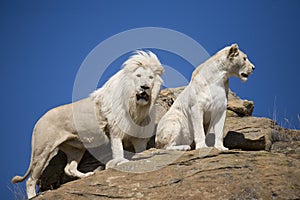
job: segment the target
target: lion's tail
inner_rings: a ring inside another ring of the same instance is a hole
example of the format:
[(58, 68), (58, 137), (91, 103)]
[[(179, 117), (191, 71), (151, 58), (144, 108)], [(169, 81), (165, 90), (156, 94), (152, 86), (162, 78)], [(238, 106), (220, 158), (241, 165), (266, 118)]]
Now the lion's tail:
[(31, 172), (31, 165), (32, 165), (30, 161), (30, 165), (27, 170), (27, 171), (24, 176), (14, 176), (11, 180), (12, 183), (15, 183), (24, 181)]
[(11, 180), (12, 183), (15, 183), (24, 181), (31, 172), (32, 164), (32, 160), (31, 158), (30, 164), (27, 170), (27, 171), (24, 176), (14, 176)]
[[(31, 156), (30, 163), (28, 168), (27, 171), (24, 176), (15, 176), (11, 179), (11, 183), (16, 183), (24, 181), (31, 172), (32, 170), (32, 165), (34, 150), (34, 134), (32, 136), (32, 142), (31, 146), (32, 144)], [(36, 128), (34, 128), (34, 132), (36, 131)]]
[(27, 171), (24, 176), (14, 176), (11, 180), (12, 183), (15, 183), (24, 181), (31, 172), (32, 165), (32, 161), (33, 151), (31, 154), (31, 158), (29, 167), (28, 167)]
[(29, 171), (28, 170), (24, 176), (14, 176), (11, 180), (12, 183), (22, 182), (29, 174), (31, 172)]

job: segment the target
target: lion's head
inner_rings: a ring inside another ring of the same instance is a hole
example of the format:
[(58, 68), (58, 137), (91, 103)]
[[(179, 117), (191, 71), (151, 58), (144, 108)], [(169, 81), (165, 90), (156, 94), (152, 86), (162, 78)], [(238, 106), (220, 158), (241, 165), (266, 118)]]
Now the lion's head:
[(132, 80), (134, 81), (134, 85), (136, 86), (135, 90), (136, 94), (135, 95), (137, 104), (142, 105), (146, 105), (150, 103), (151, 97), (151, 90), (153, 89), (154, 83), (154, 76), (155, 76), (151, 69), (142, 67), (138, 67), (132, 74)]
[(147, 137), (151, 137), (154, 129), (154, 121), (155, 110), (153, 107), (161, 89), (162, 83), (161, 75), (164, 71), (163, 67), (156, 55), (149, 51), (144, 51), (138, 50), (130, 58), (123, 63), (122, 69), (110, 78), (102, 87), (95, 91), (90, 96), (91, 98), (99, 109), (99, 119), (104, 121), (102, 126), (104, 131), (105, 127), (116, 128), (116, 127), (124, 133), (137, 137), (137, 134), (141, 133), (140, 128), (143, 127), (143, 137)]
[(227, 57), (230, 63), (230, 67), (231, 75), (235, 76), (239, 78), (244, 82), (248, 80), (248, 76), (252, 73), (255, 68), (255, 66), (248, 60), (247, 55), (240, 50), (237, 44), (234, 44), (229, 47), (228, 46)]
[(162, 80), (160, 76), (164, 71), (162, 66), (156, 55), (149, 51), (145, 52), (146, 51), (136, 51), (134, 55), (129, 58), (123, 65), (123, 68), (129, 77), (128, 81), (131, 81), (131, 86), (135, 88), (129, 88), (135, 93), (131, 95), (134, 96), (135, 101), (138, 106), (142, 106), (153, 105), (160, 91), (162, 83)]

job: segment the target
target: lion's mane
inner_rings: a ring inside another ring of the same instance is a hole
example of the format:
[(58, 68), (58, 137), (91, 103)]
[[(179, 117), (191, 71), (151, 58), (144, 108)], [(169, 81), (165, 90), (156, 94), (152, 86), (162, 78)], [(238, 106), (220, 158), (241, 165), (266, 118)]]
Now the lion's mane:
[[(125, 134), (137, 137), (146, 138), (152, 136), (154, 128), (153, 109), (152, 109), (161, 89), (162, 81), (160, 75), (164, 72), (163, 68), (155, 54), (149, 51), (148, 52), (142, 51), (136, 51), (134, 55), (129, 58), (123, 65), (121, 70), (107, 81), (102, 87), (94, 92), (90, 95), (95, 102), (99, 109), (100, 121), (105, 121), (103, 127), (108, 125), (109, 129), (116, 128), (118, 129), (118, 136), (123, 138)], [(150, 68), (155, 74), (153, 87), (151, 89), (151, 97), (150, 102), (148, 105), (140, 107), (136, 105), (135, 86), (131, 75), (135, 70), (141, 66), (146, 68)], [(142, 131), (143, 135), (139, 135)]]

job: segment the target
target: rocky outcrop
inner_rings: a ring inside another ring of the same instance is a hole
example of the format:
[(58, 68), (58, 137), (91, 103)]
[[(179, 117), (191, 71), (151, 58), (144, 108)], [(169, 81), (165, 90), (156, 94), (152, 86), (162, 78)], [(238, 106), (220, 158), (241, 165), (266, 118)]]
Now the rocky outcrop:
[[(135, 155), (129, 163), (118, 166), (118, 170), (104, 170), (104, 164), (98, 161), (87, 151), (79, 166), (79, 170), (85, 172), (96, 170), (96, 175), (75, 181), (64, 173), (63, 169), (66, 163), (65, 155), (60, 151), (50, 162), (39, 182), (40, 195), (35, 199), (50, 199), (54, 198), (63, 199), (102, 199), (115, 198), (120, 199), (124, 198), (135, 199), (173, 199), (177, 198), (194, 199), (263, 199), (279, 198), (295, 199), (300, 198), (300, 160), (300, 131), (284, 129), (271, 120), (266, 118), (251, 117), (254, 106), (254, 101), (242, 100), (230, 91), (228, 98), (227, 117), (224, 130), (225, 138), (223, 144), (231, 150), (227, 152), (219, 152), (213, 148), (183, 152), (169, 151), (154, 149)], [(157, 122), (171, 106), (178, 95), (185, 87), (164, 89), (160, 94), (156, 108)], [(209, 146), (213, 146), (214, 134), (208, 134), (205, 141)], [(149, 148), (153, 147), (153, 139), (149, 144)]]
[[(297, 142), (298, 150), (288, 155), (280, 153), (272, 153), (265, 151), (236, 151), (218, 152), (216, 149), (212, 148), (203, 152), (199, 150), (184, 152), (169, 151), (156, 149), (150, 149), (143, 153), (135, 160), (119, 166), (118, 169), (111, 169), (99, 171), (93, 176), (70, 182), (55, 190), (42, 193), (34, 199), (71, 199), (75, 200), (92, 199), (300, 199), (300, 161), (294, 155), (299, 155), (300, 143)], [(165, 160), (169, 160), (173, 158), (173, 162), (166, 164)], [(142, 173), (141, 169), (147, 172)]]
[(228, 117), (225, 124), (224, 131), (225, 134), (224, 143), (225, 146), (231, 149), (254, 150), (265, 150), (270, 151), (274, 143), (281, 141), (287, 142), (298, 141), (300, 140), (300, 130), (291, 130), (283, 128), (279, 126), (272, 120), (267, 118), (255, 117)]
[(228, 110), (227, 114), (228, 114), (227, 116), (233, 117), (237, 117), (252, 116), (252, 114), (254, 107), (254, 102), (252, 101), (246, 100), (242, 100), (234, 93), (230, 90), (229, 89), (228, 98), (227, 110)]

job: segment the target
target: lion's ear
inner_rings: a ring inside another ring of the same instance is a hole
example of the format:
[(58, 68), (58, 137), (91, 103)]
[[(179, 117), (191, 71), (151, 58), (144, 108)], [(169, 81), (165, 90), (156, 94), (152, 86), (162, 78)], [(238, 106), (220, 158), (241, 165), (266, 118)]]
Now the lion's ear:
[(232, 58), (239, 55), (239, 48), (237, 44), (235, 43), (236, 44), (232, 44), (230, 47), (228, 54), (228, 58)]

